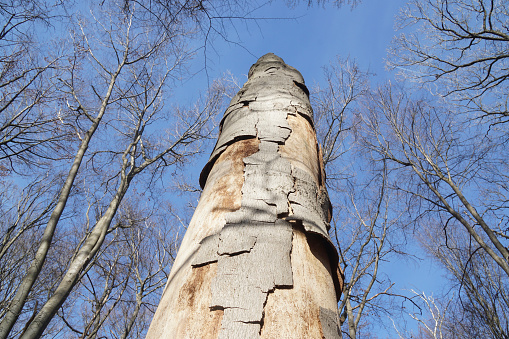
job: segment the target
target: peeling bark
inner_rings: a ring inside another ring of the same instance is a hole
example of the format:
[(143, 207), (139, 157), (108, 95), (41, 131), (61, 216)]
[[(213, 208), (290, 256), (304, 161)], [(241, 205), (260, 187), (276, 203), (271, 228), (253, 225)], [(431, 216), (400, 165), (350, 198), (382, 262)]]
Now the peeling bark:
[[(337, 299), (340, 295), (342, 280), (337, 271), (338, 255), (328, 235), (331, 207), (324, 183), (324, 176), (320, 150), (317, 144), (308, 92), (301, 74), (273, 54), (267, 54), (251, 67), (248, 81), (232, 100), (221, 122), (221, 131), (213, 152), (200, 177), (200, 183), (204, 190), (182, 243), (164, 293), (149, 330), (147, 338), (304, 338), (339, 338)], [(189, 299), (200, 300), (198, 308), (194, 303), (182, 302)], [(196, 272), (207, 272), (207, 280)]]

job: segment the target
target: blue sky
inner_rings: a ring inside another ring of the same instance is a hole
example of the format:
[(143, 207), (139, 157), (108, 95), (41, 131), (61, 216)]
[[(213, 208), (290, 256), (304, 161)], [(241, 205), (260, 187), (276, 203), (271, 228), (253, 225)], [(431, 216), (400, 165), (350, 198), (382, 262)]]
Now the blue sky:
[(246, 74), (250, 66), (261, 56), (269, 52), (275, 53), (284, 59), (286, 63), (298, 69), (303, 75), (308, 86), (322, 79), (322, 67), (330, 62), (336, 55), (349, 56), (357, 60), (361, 67), (367, 68), (381, 76), (385, 76), (384, 65), (388, 44), (396, 33), (394, 29), (394, 18), (400, 7), (406, 3), (401, 0), (386, 1), (374, 0), (366, 0), (353, 10), (346, 6), (338, 9), (329, 5), (308, 7), (304, 4), (290, 9), (280, 2), (265, 5), (253, 13), (252, 17), (283, 18), (287, 19), (270, 19), (247, 22), (236, 22), (237, 30), (229, 32), (229, 39), (238, 43), (243, 47), (222, 41), (218, 37), (214, 42), (215, 52), (209, 47), (208, 54), (209, 75), (217, 75), (229, 69), (237, 78)]

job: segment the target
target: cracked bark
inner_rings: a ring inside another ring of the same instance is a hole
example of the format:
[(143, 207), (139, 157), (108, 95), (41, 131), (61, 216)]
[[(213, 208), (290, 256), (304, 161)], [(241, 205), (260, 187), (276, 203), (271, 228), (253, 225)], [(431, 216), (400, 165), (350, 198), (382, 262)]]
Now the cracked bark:
[(317, 144), (308, 92), (301, 74), (270, 52), (250, 68), (248, 81), (232, 100), (222, 119), (219, 137), (211, 156), (200, 177), (200, 183), (204, 189), (170, 274), (167, 285), (146, 338), (339, 338), (337, 303), (343, 281), (337, 272), (337, 253), (328, 235), (331, 207), (325, 187), (321, 154)]

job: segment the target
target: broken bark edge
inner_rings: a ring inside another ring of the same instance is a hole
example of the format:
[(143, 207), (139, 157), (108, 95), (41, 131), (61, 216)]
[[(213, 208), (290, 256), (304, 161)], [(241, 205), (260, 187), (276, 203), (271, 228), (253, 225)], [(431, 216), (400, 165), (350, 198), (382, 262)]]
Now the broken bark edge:
[(220, 156), (226, 149), (229, 146), (237, 142), (244, 140), (257, 139), (257, 137), (247, 136), (239, 136), (234, 138), (225, 144), (221, 147), (222, 149), (213, 157), (209, 159), (200, 173), (199, 182), (201, 188), (204, 189), (206, 183), (209, 175), (211, 171), (217, 160)]
[(336, 301), (340, 302), (339, 301), (341, 297), (344, 281), (344, 275), (339, 265), (339, 255), (334, 245), (330, 239), (326, 237), (321, 233), (315, 232), (304, 227), (301, 220), (295, 219), (295, 223), (292, 223), (293, 228), (299, 229), (306, 235), (308, 243), (311, 246), (312, 243), (320, 243), (325, 244), (325, 248), (329, 259), (330, 271), (334, 286), (336, 295)]
[(338, 320), (339, 320), (337, 309), (336, 311), (321, 307), (320, 306), (320, 311), (319, 318), (322, 330), (323, 336), (326, 339), (340, 339), (341, 337), (340, 329)]

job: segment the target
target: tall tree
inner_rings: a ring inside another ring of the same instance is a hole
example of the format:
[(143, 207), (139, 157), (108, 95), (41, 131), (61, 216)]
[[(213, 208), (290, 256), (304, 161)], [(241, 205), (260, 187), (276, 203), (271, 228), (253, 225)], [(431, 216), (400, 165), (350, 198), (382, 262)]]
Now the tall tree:
[(326, 84), (317, 88), (312, 98), (318, 137), (323, 149), (328, 191), (334, 206), (334, 213), (331, 234), (340, 254), (340, 265), (344, 271), (345, 281), (339, 307), (341, 328), (344, 336), (350, 338), (369, 336), (371, 331), (388, 316), (393, 317), (400, 311), (395, 305), (403, 296), (395, 292), (398, 283), (385, 273), (384, 265), (388, 262), (404, 259), (404, 239), (401, 235), (400, 219), (402, 212), (397, 209), (399, 196), (391, 187), (394, 179), (382, 164), (381, 169), (370, 165), (369, 153), (364, 152), (361, 140), (357, 135), (361, 120), (357, 118), (370, 91), (370, 73), (361, 69), (354, 60), (337, 57), (324, 69)]
[[(509, 255), (507, 167), (507, 94), (508, 38), (506, 25), (508, 9), (505, 1), (414, 0), (401, 12), (400, 27), (406, 30), (395, 39), (390, 55), (390, 65), (411, 82), (399, 86), (390, 83), (380, 87), (367, 96), (362, 108), (358, 110), (358, 135), (363, 153), (372, 157), (371, 166), (388, 175), (388, 189), (397, 193), (403, 208), (401, 226), (413, 225), (425, 249), (443, 265), (449, 273), (458, 301), (451, 302), (446, 315), (441, 315), (433, 335), (477, 337), (504, 337), (508, 325), (505, 309), (507, 290), (506, 282), (509, 272)], [(469, 323), (475, 326), (461, 326)]]
[[(468, 292), (468, 285), (475, 286), (475, 293), (497, 299), (498, 293), (507, 294), (504, 283), (493, 290), (493, 283), (479, 284), (473, 281), (505, 281), (509, 275), (509, 260), (507, 219), (507, 194), (506, 175), (508, 159), (505, 145), (488, 137), (485, 126), (472, 125), (469, 118), (461, 115), (456, 106), (446, 105), (431, 98), (417, 99), (409, 98), (407, 94), (394, 86), (386, 86), (378, 89), (369, 102), (362, 116), (364, 120), (363, 141), (373, 157), (374, 164), (389, 163), (389, 171), (398, 177), (392, 188), (405, 196), (405, 223), (414, 225), (418, 229), (430, 227), (430, 219), (440, 225), (440, 232), (422, 233), (428, 235), (426, 240), (421, 239), (432, 255), (436, 256), (456, 281), (456, 285), (469, 301), (473, 314), (486, 313), (486, 304)], [(495, 304), (489, 307), (493, 312), (501, 308)], [(504, 319), (506, 315), (500, 314), (498, 319)]]
[(272, 54), (266, 54), (250, 68), (248, 81), (232, 100), (221, 122), (221, 132), (214, 150), (201, 175), (202, 195), (183, 240), (165, 290), (147, 336), (151, 338), (197, 337), (242, 338), (311, 337), (336, 338), (340, 337), (336, 302), (341, 292), (341, 280), (337, 264), (337, 254), (328, 234), (331, 209), (327, 194), (322, 161), (314, 130), (312, 113), (304, 80), (298, 71), (284, 63), (282, 59)]

